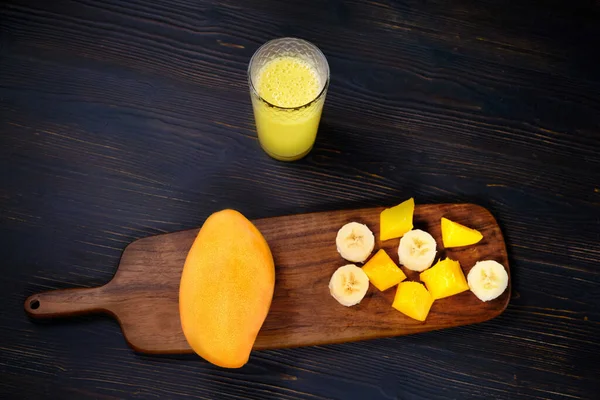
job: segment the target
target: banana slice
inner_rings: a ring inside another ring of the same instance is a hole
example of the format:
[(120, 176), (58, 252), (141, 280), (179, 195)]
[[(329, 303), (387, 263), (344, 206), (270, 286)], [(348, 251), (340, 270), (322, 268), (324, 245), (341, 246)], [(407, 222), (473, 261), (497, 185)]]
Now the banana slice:
[(408, 232), (404, 235), (400, 241), (398, 252), (400, 264), (411, 270), (420, 272), (423, 271), (431, 266), (435, 258), (437, 245), (435, 239), (428, 233), (424, 231), (416, 229)]
[(493, 260), (478, 261), (469, 272), (467, 278), (469, 288), (480, 300), (486, 302), (494, 299), (501, 295), (506, 289), (508, 285), (508, 275), (503, 265)]
[(364, 262), (369, 256), (373, 250), (375, 242), (374, 236), (370, 229), (366, 225), (355, 222), (350, 222), (342, 227), (337, 233), (336, 242), (337, 249), (341, 256), (345, 259), (352, 262)]
[(364, 298), (369, 286), (369, 279), (365, 272), (360, 268), (353, 264), (348, 264), (337, 269), (332, 276), (329, 283), (330, 294), (341, 304), (348, 307), (358, 304)]

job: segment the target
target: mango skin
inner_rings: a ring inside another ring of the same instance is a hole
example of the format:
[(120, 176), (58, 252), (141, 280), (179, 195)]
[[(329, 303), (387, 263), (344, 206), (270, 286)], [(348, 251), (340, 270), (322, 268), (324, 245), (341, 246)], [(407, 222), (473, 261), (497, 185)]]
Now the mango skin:
[(238, 211), (228, 209), (214, 213), (205, 221), (189, 251), (182, 273), (179, 292), (179, 309), (182, 328), (187, 341), (195, 352), (209, 362), (224, 368), (239, 368), (246, 364), (259, 331), (268, 313), (273, 296), (275, 281), (275, 270), (273, 258), (268, 244), (257, 228)]

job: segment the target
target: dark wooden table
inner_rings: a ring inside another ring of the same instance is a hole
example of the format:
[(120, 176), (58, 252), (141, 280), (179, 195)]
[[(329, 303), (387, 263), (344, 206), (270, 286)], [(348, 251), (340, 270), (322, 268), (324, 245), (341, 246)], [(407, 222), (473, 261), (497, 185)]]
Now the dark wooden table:
[[(14, 0), (0, 4), (0, 266), (0, 398), (53, 398), (350, 399), (433, 399), (464, 398), (591, 399), (600, 396), (600, 148), (600, 6), (598, 2), (556, 1), (281, 1), (105, 0), (52, 1)], [(512, 299), (506, 313), (487, 323), (425, 334), (347, 344), (253, 353), (250, 363), (240, 370), (222, 370), (192, 356), (157, 357), (136, 354), (126, 345), (117, 322), (103, 316), (39, 323), (27, 319), (22, 307), (26, 296), (46, 289), (99, 286), (110, 279), (126, 244), (144, 236), (196, 227), (213, 211), (232, 206), (252, 218), (307, 212), (393, 204), (412, 195), (419, 203), (474, 202), (491, 209), (505, 232), (514, 281)], [(270, 159), (258, 148), (246, 79), (247, 62), (261, 43), (281, 36), (298, 36), (316, 43), (327, 56), (333, 74), (316, 148), (302, 161), (286, 164)]]

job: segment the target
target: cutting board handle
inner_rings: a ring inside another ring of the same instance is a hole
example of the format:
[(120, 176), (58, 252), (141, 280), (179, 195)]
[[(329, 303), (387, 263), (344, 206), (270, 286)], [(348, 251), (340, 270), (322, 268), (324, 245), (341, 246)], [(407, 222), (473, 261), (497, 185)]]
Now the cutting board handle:
[(109, 308), (109, 298), (106, 290), (106, 286), (91, 288), (78, 288), (55, 290), (35, 294), (27, 298), (24, 305), (25, 311), (30, 317), (37, 318), (43, 318), (64, 317), (95, 313), (113, 313)]

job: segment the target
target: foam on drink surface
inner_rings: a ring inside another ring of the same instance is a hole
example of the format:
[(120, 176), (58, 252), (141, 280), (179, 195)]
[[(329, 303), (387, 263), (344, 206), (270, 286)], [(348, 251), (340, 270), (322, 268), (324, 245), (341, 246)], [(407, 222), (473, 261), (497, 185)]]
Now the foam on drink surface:
[(322, 87), (317, 71), (308, 63), (297, 57), (285, 56), (276, 58), (270, 61), (262, 67), (258, 74), (258, 78), (256, 87), (259, 95), (265, 100), (270, 103), (277, 106), (286, 108), (297, 107), (304, 105), (315, 99), (319, 94)]

